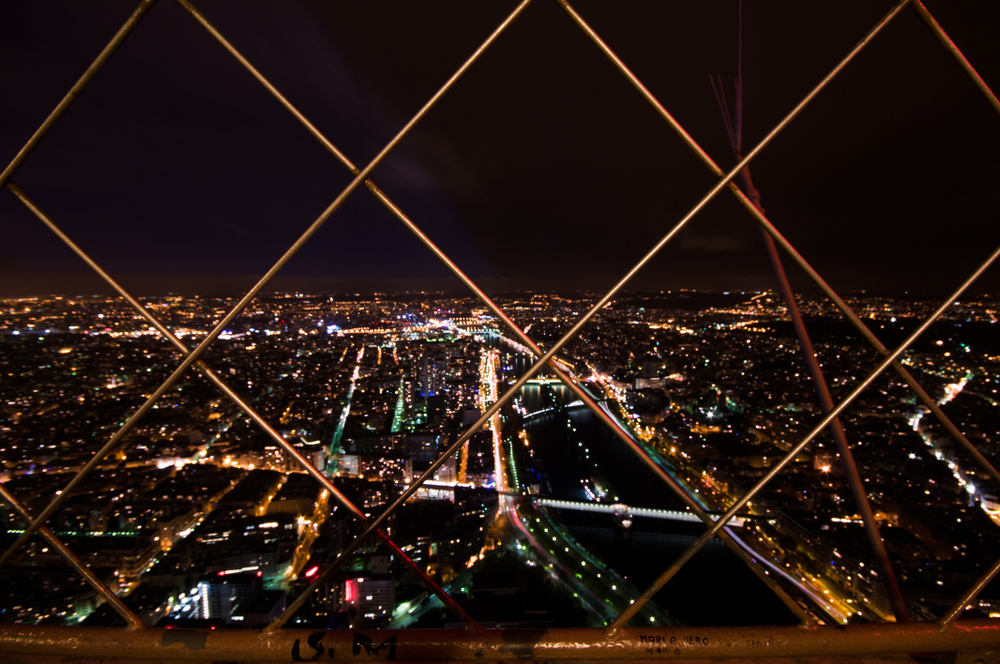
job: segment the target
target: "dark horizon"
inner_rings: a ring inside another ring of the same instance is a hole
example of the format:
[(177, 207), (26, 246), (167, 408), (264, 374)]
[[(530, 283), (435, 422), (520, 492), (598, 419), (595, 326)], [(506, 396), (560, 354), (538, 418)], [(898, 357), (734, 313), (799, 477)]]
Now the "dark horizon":
[[(710, 188), (715, 180), (648, 105), (554, 3), (536, 2), (525, 11), (373, 174), (373, 180), (484, 290), (609, 290)], [(176, 3), (157, 3), (12, 179), (103, 266), (134, 293), (247, 291), (350, 180), (349, 174)], [(1000, 122), (981, 95), (913, 11), (906, 9), (751, 164), (769, 218), (837, 292), (952, 291), (1000, 240), (995, 222), (1000, 210)], [(372, 158), (514, 6), (336, 4), (301, 2), (276, 13), (268, 3), (225, 4), (205, 0), (197, 6), (330, 140), (360, 165)], [(575, 7), (723, 169), (735, 163), (708, 77), (718, 74), (729, 90), (737, 72), (737, 5), (581, 2)], [(795, 2), (746, 3), (743, 9), (744, 151), (761, 139), (892, 6), (892, 1), (842, 3), (836, 12)], [(6, 7), (0, 27), (0, 55), (20, 65), (0, 71), (1, 163), (11, 159), (135, 7), (123, 0), (94, 13), (74, 3)], [(463, 290), (457, 279), (366, 191), (356, 191), (282, 271), (268, 290)], [(764, 290), (776, 281), (753, 219), (724, 191), (636, 276), (629, 290)], [(0, 295), (103, 291), (107, 289), (9, 192), (0, 192)], [(928, 2), (928, 7), (989, 84), (1000, 81), (993, 36), (1000, 5)], [(797, 292), (817, 289), (787, 258), (784, 265)], [(993, 268), (975, 286), (982, 291), (1000, 290), (1000, 273)]]
[[(262, 290), (258, 297), (295, 294), (311, 297), (358, 297), (383, 296), (393, 299), (410, 299), (422, 296), (434, 298), (477, 298), (474, 293), (450, 280), (411, 283), (404, 280), (360, 280), (284, 277), (278, 275)], [(258, 279), (251, 275), (202, 278), (190, 275), (180, 279), (127, 275), (122, 279), (131, 294), (141, 299), (175, 296), (186, 297), (241, 298)], [(44, 278), (37, 279), (35, 290), (10, 290), (7, 282), (0, 286), (0, 299), (45, 298), (55, 297), (82, 298), (115, 296), (117, 292), (95, 275), (74, 282), (90, 286), (74, 290), (54, 288), (46, 291), (45, 283), (65, 283), (58, 280), (49, 282)], [(567, 296), (578, 296), (582, 299), (596, 299), (604, 295), (608, 289), (575, 287), (571, 284), (541, 288), (535, 287), (511, 288), (482, 279), (479, 285), (488, 296), (494, 299), (521, 296), (528, 294)], [(683, 293), (733, 295), (766, 292), (778, 293), (775, 284), (766, 284), (759, 288), (739, 287), (716, 287), (624, 288), (611, 300), (611, 304), (637, 296), (677, 296)], [(852, 289), (837, 292), (844, 299), (863, 297), (888, 297), (908, 301), (940, 301), (952, 293), (941, 290), (867, 289)], [(972, 286), (961, 299), (999, 296), (998, 291)], [(827, 300), (826, 296), (816, 287), (796, 291), (797, 298)]]

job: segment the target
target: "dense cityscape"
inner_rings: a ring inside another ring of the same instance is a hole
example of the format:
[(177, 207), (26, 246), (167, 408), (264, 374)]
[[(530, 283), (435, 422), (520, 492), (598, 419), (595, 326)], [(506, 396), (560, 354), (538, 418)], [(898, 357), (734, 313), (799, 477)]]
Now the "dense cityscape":
[[(420, 579), (429, 576), (482, 626), (604, 626), (630, 605), (704, 526), (553, 374), (543, 370), (440, 465), (383, 528), (401, 552), (373, 537), (366, 540), (288, 618), (289, 627), (441, 627), (461, 621)], [(276, 619), (367, 527), (286, 450), (198, 371), (190, 371), (160, 399), (49, 519), (48, 526), (149, 625), (263, 627)], [(529, 353), (481, 302), (445, 292), (371, 295), (275, 294), (259, 298), (208, 348), (203, 361), (368, 518), (375, 518), (436, 462), (532, 363)], [(815, 425), (823, 413), (781, 298), (772, 292), (673, 291), (629, 294), (607, 305), (557, 356), (559, 365), (702, 509), (717, 515), (725, 511)], [(43, 510), (175, 369), (182, 357), (142, 317), (116, 298), (55, 296), (1, 300), (0, 481), (35, 515)], [(1000, 486), (948, 434), (896, 374), (884, 374), (841, 417), (912, 620), (934, 620), (999, 556)], [(825, 431), (750, 503), (726, 531), (818, 622), (834, 624), (895, 619), (831, 436)], [(1000, 458), (1000, 338), (994, 333), (1000, 298), (982, 295), (953, 305), (904, 356), (903, 363), (991, 464)], [(42, 624), (118, 625), (123, 619), (37, 534), (0, 571), (10, 590), (0, 601), (0, 621)], [(631, 624), (726, 624), (729, 604), (744, 623), (795, 623), (795, 616), (733, 555), (721, 546), (703, 552), (719, 570), (669, 583)], [(843, 398), (881, 358), (826, 300), (805, 297), (800, 304), (834, 399)], [(543, 350), (559, 339), (596, 299), (587, 293), (507, 293), (496, 302)], [(890, 349), (912, 332), (939, 303), (915, 297), (877, 297), (859, 293), (847, 301)], [(187, 344), (194, 346), (237, 301), (235, 297), (145, 297), (142, 304)], [(27, 524), (10, 504), (0, 512), (4, 550), (22, 534)], [(1000, 612), (1000, 594), (988, 587), (968, 616)], [(699, 609), (685, 588), (697, 588), (705, 606)]]

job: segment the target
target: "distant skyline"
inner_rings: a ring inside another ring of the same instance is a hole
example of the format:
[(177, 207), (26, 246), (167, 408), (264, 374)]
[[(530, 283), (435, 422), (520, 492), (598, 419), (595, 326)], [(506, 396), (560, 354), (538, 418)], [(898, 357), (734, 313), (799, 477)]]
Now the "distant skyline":
[[(535, 0), (375, 172), (372, 179), (475, 280), (488, 290), (607, 290), (701, 198), (715, 180), (555, 3)], [(234, 293), (247, 290), (350, 181), (350, 174), (175, 2), (158, 2), (12, 179), (128, 289), (139, 293)], [(950, 291), (1000, 243), (1000, 119), (912, 10), (906, 9), (751, 165), (768, 217), (838, 291)], [(286, 3), (197, 1), (196, 5), (332, 142), (359, 165), (366, 164), (516, 5), (512, 3)], [(737, 3), (613, 3), (580, 0), (572, 4), (723, 169), (734, 164), (708, 78), (718, 73), (730, 90), (737, 71)], [(895, 3), (858, 1), (829, 6), (746, 0), (744, 7), (745, 150), (757, 143)], [(135, 1), (107, 2), (100, 13), (71, 2), (6, 6), (0, 12), (0, 87), (0, 168), (10, 160), (132, 11)], [(272, 289), (317, 292), (436, 290), (462, 292), (464, 287), (365, 190), (358, 190), (279, 274)], [(774, 280), (755, 223), (723, 192), (629, 285), (631, 290), (774, 288)], [(0, 193), (0, 296), (106, 293), (108, 289), (7, 191)], [(989, 84), (1000, 89), (1000, 64), (993, 35), (1000, 13), (997, 4), (928, 2), (927, 6)], [(1000, 287), (996, 268), (974, 288), (986, 292)], [(785, 261), (797, 289), (806, 279)]]

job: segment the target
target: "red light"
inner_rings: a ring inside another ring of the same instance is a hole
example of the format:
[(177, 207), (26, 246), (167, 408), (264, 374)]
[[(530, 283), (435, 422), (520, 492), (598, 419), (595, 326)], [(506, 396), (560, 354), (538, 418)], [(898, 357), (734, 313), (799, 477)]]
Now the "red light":
[(356, 583), (352, 580), (347, 580), (345, 587), (345, 599), (349, 602), (353, 602), (356, 598)]
[(305, 578), (310, 578), (318, 573), (318, 566), (314, 566), (305, 573)]
[(257, 573), (257, 577), (262, 577), (262, 571), (258, 570)]
[(225, 574), (225, 572), (224, 571), (220, 571), (219, 573), (218, 571), (218, 576), (224, 576)]

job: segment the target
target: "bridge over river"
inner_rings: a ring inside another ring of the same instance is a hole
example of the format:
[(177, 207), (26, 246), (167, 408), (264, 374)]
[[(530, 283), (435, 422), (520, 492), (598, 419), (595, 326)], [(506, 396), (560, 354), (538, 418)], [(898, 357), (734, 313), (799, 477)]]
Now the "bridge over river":
[[(560, 500), (548, 498), (533, 498), (534, 502), (537, 506), (612, 514), (620, 517), (627, 518), (638, 516), (680, 521), (702, 523), (701, 519), (690, 512), (634, 507), (619, 503), (614, 504)], [(729, 526), (742, 527), (745, 520), (743, 517), (735, 517), (730, 521)]]

